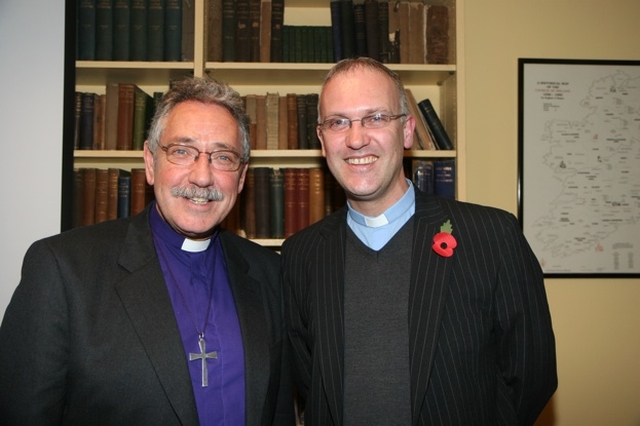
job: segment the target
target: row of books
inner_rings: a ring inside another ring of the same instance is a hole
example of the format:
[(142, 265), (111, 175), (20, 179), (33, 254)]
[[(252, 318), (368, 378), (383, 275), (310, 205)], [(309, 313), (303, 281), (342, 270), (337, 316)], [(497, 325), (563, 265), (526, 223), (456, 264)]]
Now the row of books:
[(417, 188), (430, 195), (434, 195), (451, 199), (455, 199), (456, 192), (455, 188), (456, 176), (456, 164), (455, 160), (451, 159), (431, 160), (427, 159), (412, 159), (410, 163), (410, 171), (405, 171)]
[(90, 92), (75, 92), (75, 115), (74, 148), (82, 150), (141, 150), (143, 146), (156, 105), (163, 92), (155, 92), (152, 97), (134, 83), (110, 83), (106, 85), (105, 94), (98, 94)]
[(135, 168), (128, 170), (113, 168), (104, 169), (98, 168), (75, 168), (74, 173), (73, 227), (89, 225), (118, 218), (125, 218), (139, 213), (154, 197), (152, 189), (146, 182), (145, 168)]
[[(285, 238), (325, 217), (344, 205), (345, 201), (344, 192), (330, 172), (324, 167), (302, 168), (287, 168), (255, 167), (248, 170), (244, 189), (233, 210), (224, 221), (223, 227), (248, 238)], [(134, 168), (129, 171), (116, 168), (80, 168), (74, 170), (74, 226), (84, 226), (112, 219), (128, 217), (139, 213), (154, 197), (152, 188), (147, 184), (144, 168)], [(414, 159), (407, 163), (406, 173), (418, 188), (427, 193), (455, 199), (455, 160), (438, 160)]]
[(385, 63), (420, 64), (449, 64), (449, 7), (443, 4), (427, 4), (421, 1), (369, 0), (362, 2), (350, 0), (331, 0), (330, 4), (333, 47), (335, 61), (354, 56), (368, 56)]
[(123, 61), (193, 61), (194, 39), (194, 8), (193, 1), (181, 0), (78, 0), (77, 5), (77, 60)]
[(217, 62), (283, 62), (283, 35), (285, 0), (205, 0), (205, 27), (206, 34), (205, 47), (207, 60)]
[[(76, 92), (74, 148), (81, 150), (142, 150), (157, 101), (162, 96), (162, 92), (155, 92), (150, 95), (133, 83), (108, 83), (105, 89), (105, 95), (88, 92)], [(316, 130), (317, 121), (318, 93), (300, 94), (291, 93), (284, 95), (274, 92), (263, 94), (250, 94), (243, 97), (247, 113), (250, 118), (250, 140), (252, 149), (321, 149)], [(416, 128), (413, 149), (436, 149), (453, 150), (454, 146), (428, 97), (417, 103), (410, 89), (406, 89), (412, 115), (416, 118)]]

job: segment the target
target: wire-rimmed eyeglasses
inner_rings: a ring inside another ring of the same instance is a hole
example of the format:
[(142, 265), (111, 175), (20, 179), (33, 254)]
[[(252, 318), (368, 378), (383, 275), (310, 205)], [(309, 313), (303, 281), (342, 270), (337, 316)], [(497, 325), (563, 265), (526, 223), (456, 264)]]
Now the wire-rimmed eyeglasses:
[(210, 152), (202, 151), (192, 146), (180, 144), (170, 144), (166, 146), (159, 144), (157, 145), (165, 151), (168, 161), (174, 164), (182, 166), (189, 166), (199, 159), (200, 154), (204, 154), (208, 156), (208, 161), (214, 169), (222, 171), (237, 171), (243, 163), (243, 161), (239, 153), (231, 150), (218, 150)]
[(380, 113), (376, 113), (361, 118), (351, 119), (343, 117), (333, 117), (326, 120), (319, 124), (319, 127), (323, 130), (329, 130), (333, 132), (342, 132), (351, 128), (353, 122), (357, 122), (359, 121), (364, 128), (374, 129), (383, 128), (389, 125), (391, 121), (401, 118), (406, 117), (406, 114), (391, 115)]

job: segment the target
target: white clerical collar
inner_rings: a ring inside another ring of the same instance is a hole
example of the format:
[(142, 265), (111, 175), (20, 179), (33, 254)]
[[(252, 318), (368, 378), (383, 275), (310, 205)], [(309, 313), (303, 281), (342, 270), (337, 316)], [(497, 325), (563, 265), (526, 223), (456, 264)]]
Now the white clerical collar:
[(206, 250), (210, 246), (211, 239), (201, 240), (194, 240), (187, 238), (185, 238), (181, 248), (183, 251), (190, 252), (201, 252)]

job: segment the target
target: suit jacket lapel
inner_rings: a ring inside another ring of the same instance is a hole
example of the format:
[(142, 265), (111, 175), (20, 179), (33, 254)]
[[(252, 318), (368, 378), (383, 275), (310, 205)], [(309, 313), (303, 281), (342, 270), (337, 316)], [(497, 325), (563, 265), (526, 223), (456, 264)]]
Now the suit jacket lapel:
[(411, 378), (412, 413), (413, 425), (417, 424), (425, 395), (435, 353), (439, 325), (441, 321), (451, 267), (454, 257), (446, 258), (440, 256), (432, 250), (433, 238), (440, 231), (440, 227), (448, 218), (446, 213), (435, 200), (435, 198), (416, 193), (416, 207), (414, 227), (415, 231), (413, 244), (412, 267), (409, 301), (410, 374)]
[(120, 265), (131, 272), (127, 278), (116, 284), (115, 288), (149, 358), (172, 406), (183, 424), (198, 424), (198, 418), (183, 346), (162, 272), (155, 251), (148, 221), (148, 208), (143, 213), (133, 218), (125, 242), (120, 259)]
[(252, 277), (248, 275), (249, 266), (235, 245), (229, 243), (224, 231), (221, 235), (227, 270), (234, 298), (243, 341), (245, 363), (246, 425), (260, 424), (263, 415), (264, 397), (267, 391), (269, 382), (270, 360), (268, 354), (269, 343), (267, 321), (260, 293), (255, 290), (261, 287)]

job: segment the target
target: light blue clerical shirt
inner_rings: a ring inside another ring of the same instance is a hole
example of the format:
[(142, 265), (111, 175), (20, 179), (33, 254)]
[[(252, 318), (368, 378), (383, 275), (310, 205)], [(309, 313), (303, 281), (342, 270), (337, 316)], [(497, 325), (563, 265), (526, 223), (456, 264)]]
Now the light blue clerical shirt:
[(358, 238), (367, 246), (373, 250), (377, 251), (384, 247), (402, 226), (412, 217), (415, 212), (415, 194), (413, 184), (408, 180), (409, 187), (404, 196), (382, 214), (376, 217), (372, 217), (366, 216), (354, 210), (347, 201), (348, 207), (347, 223)]

